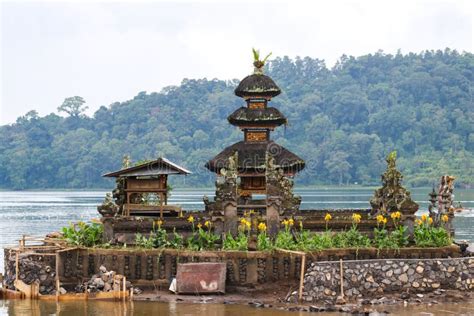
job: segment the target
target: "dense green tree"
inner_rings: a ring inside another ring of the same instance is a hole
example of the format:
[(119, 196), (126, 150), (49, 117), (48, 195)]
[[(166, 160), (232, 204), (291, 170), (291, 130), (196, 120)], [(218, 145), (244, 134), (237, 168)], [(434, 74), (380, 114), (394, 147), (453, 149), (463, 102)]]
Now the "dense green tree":
[[(409, 185), (430, 185), (438, 181), (442, 174), (456, 175), (458, 184), (474, 185), (474, 108), (472, 95), (474, 78), (474, 56), (470, 53), (460, 53), (448, 49), (441, 51), (389, 55), (381, 51), (360, 57), (342, 56), (333, 68), (327, 68), (324, 61), (307, 57), (301, 58), (278, 57), (266, 64), (266, 71), (282, 89), (283, 93), (271, 101), (271, 106), (277, 107), (290, 120), (286, 126), (276, 129), (272, 134), (273, 139), (306, 160), (306, 168), (296, 177), (298, 184), (339, 184), (356, 183), (370, 185), (377, 184), (385, 167), (384, 156), (395, 148), (399, 153), (399, 165)], [(242, 132), (228, 123), (226, 117), (245, 102), (232, 92), (239, 80), (184, 79), (179, 86), (168, 86), (158, 93), (139, 92), (133, 99), (100, 107), (91, 118), (84, 114), (84, 100), (79, 96), (67, 98), (57, 111), (68, 113), (66, 118), (53, 113), (41, 118), (34, 110), (18, 118), (15, 124), (0, 126), (0, 187), (17, 189), (36, 188), (87, 188), (113, 186), (113, 181), (101, 177), (105, 172), (120, 168), (123, 155), (129, 154), (134, 162), (164, 156), (194, 171), (191, 176), (173, 178), (177, 185), (212, 186), (215, 176), (204, 168), (205, 162), (227, 146), (243, 139)]]
[(81, 115), (88, 107), (82, 105), (86, 102), (85, 101), (82, 97), (78, 96), (73, 96), (75, 97), (69, 97), (65, 99), (61, 106), (58, 107), (58, 112), (64, 112), (68, 114), (69, 116), (73, 117), (77, 117)]

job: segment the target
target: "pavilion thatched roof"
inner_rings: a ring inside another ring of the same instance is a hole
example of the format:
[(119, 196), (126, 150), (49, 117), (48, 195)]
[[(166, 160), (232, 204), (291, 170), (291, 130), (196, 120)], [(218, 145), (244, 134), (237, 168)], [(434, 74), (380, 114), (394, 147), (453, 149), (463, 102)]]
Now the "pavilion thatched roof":
[(158, 159), (135, 166), (130, 167), (126, 168), (116, 171), (104, 174), (103, 177), (140, 177), (144, 176), (148, 177), (152, 177), (160, 175), (166, 175), (177, 174), (186, 175), (192, 172), (178, 165), (163, 157), (158, 158)]

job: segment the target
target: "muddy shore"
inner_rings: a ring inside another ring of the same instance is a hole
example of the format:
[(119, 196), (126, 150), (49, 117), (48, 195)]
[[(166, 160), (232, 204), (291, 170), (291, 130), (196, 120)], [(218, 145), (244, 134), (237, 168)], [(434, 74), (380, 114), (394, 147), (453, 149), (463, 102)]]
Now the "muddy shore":
[(442, 289), (428, 293), (422, 294), (416, 294), (405, 292), (377, 297), (348, 300), (342, 304), (334, 304), (329, 301), (322, 301), (317, 304), (301, 304), (297, 302), (297, 293), (298, 283), (281, 282), (276, 284), (258, 286), (253, 288), (235, 287), (227, 287), (225, 294), (205, 295), (185, 295), (175, 294), (163, 288), (150, 289), (146, 289), (140, 294), (134, 296), (133, 301), (143, 301), (172, 303), (231, 304), (248, 305), (257, 308), (266, 308), (290, 311), (317, 312), (337, 312), (350, 313), (356, 315), (367, 315), (371, 313), (390, 314), (389, 310), (397, 306), (404, 307), (412, 305), (422, 305), (431, 306), (444, 303), (455, 303), (470, 302), (474, 301), (474, 293), (469, 291), (447, 290)]

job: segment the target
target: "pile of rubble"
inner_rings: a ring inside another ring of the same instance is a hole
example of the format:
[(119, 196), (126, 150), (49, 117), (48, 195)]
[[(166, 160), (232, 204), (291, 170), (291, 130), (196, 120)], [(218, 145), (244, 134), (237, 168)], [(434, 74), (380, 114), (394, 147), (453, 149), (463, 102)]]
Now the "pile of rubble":
[[(30, 256), (27, 254), (21, 254), (19, 262), (19, 274), (18, 278), (26, 284), (29, 285), (35, 282), (39, 284), (39, 292), (43, 295), (56, 294), (55, 279), (56, 277), (55, 268), (51, 266), (52, 262), (49, 262), (47, 257), (39, 256)], [(6, 272), (4, 280), (5, 287), (8, 289), (14, 289), (14, 282), (16, 278), (15, 271), (15, 255), (6, 254), (5, 256)]]
[[(107, 271), (106, 266), (100, 266), (98, 274), (94, 274), (90, 279), (82, 284), (77, 285), (74, 290), (78, 293), (82, 293), (86, 292), (91, 293), (100, 292), (121, 291), (123, 290), (124, 276), (116, 273), (115, 271)], [(125, 287), (128, 291), (132, 286), (131, 281), (125, 281)], [(134, 288), (134, 294), (139, 294), (142, 292), (139, 288)]]

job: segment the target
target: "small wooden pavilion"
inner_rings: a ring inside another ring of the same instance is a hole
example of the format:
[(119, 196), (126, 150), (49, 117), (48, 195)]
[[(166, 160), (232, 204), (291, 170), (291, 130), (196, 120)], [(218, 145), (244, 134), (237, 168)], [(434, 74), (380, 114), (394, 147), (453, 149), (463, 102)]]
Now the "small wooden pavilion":
[(187, 175), (192, 173), (190, 171), (178, 165), (163, 157), (161, 157), (156, 160), (108, 173), (103, 175), (105, 177), (113, 177), (121, 180), (124, 193), (123, 216), (155, 216), (159, 215), (162, 219), (164, 215), (169, 216), (182, 210), (178, 205), (168, 205), (168, 185), (167, 181), (168, 175)]

